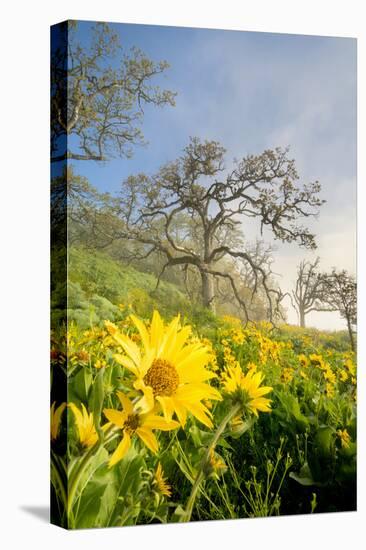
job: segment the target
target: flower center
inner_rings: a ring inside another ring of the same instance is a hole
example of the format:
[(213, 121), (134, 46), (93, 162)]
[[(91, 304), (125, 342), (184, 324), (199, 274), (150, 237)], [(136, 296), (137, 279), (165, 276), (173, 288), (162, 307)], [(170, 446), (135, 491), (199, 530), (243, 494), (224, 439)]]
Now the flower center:
[(124, 424), (124, 429), (130, 434), (132, 434), (139, 426), (139, 418), (138, 414), (132, 414), (127, 417), (127, 419)]
[(155, 396), (172, 396), (176, 391), (179, 384), (179, 376), (174, 366), (164, 359), (155, 359), (143, 379), (146, 385), (152, 387)]

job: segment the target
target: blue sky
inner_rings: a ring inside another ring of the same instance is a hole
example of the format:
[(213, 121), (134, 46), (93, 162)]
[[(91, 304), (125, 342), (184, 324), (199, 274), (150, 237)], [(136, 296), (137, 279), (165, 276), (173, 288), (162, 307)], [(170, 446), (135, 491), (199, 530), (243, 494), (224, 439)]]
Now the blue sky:
[[(288, 290), (294, 280), (297, 262), (304, 257), (311, 258), (319, 254), (324, 269), (335, 266), (355, 272), (356, 174), (356, 39), (338, 38), (125, 24), (113, 24), (124, 47), (138, 46), (153, 60), (167, 59), (171, 67), (155, 83), (177, 92), (176, 107), (146, 108), (142, 129), (148, 143), (147, 147), (136, 147), (132, 159), (116, 159), (103, 164), (88, 162), (74, 162), (77, 172), (84, 175), (101, 190), (117, 191), (122, 178), (137, 172), (155, 172), (161, 164), (178, 157), (191, 136), (219, 140), (227, 150), (227, 164), (249, 153), (260, 153), (267, 148), (291, 146), (291, 157), (295, 157), (301, 181), (319, 180), (322, 185), (322, 196), (327, 200), (318, 219), (309, 223), (318, 236), (318, 251), (310, 254), (294, 245), (278, 244), (274, 268), (283, 287)], [(323, 328), (341, 328), (344, 324), (336, 314), (311, 314), (309, 324)], [(87, 40), (90, 23), (80, 23), (78, 29), (80, 41)], [(244, 223), (243, 228), (249, 240), (255, 239), (258, 227)], [(289, 305), (289, 320), (296, 323), (296, 317)], [(269, 232), (264, 238), (272, 241)]]

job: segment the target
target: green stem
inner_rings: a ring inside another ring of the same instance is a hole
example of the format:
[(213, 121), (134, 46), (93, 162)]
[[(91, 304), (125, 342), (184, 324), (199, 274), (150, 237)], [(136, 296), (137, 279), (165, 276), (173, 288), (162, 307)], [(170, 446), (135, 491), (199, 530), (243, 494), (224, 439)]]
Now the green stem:
[(185, 512), (181, 518), (181, 522), (189, 522), (191, 518), (196, 498), (202, 482), (205, 476), (205, 469), (210, 460), (211, 453), (215, 448), (219, 439), (225, 430), (229, 422), (237, 415), (241, 408), (239, 403), (234, 405), (222, 421), (218, 427), (210, 444), (207, 449), (203, 458), (192, 488), (190, 496), (188, 500)]

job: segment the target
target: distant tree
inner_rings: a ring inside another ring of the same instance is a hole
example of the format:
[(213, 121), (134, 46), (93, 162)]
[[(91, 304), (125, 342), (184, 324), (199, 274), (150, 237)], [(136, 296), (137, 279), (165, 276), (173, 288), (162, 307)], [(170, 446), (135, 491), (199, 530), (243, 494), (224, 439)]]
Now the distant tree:
[(329, 307), (334, 311), (338, 311), (340, 314), (346, 321), (350, 340), (351, 348), (354, 352), (355, 348), (354, 331), (357, 324), (357, 284), (354, 276), (350, 274), (345, 270), (337, 271), (334, 267), (332, 272), (326, 275), (324, 280), (326, 293), (325, 300)]
[[(288, 158), (288, 149), (265, 150), (261, 155), (250, 155), (235, 163), (233, 169), (226, 171), (224, 164), (225, 149), (216, 141), (201, 142), (198, 138), (192, 138), (181, 157), (165, 165), (153, 176), (141, 174), (127, 178), (123, 183), (116, 212), (125, 223), (125, 229), (117, 236), (144, 244), (146, 256), (155, 251), (166, 258), (162, 271), (171, 266), (189, 266), (199, 273), (201, 280), (201, 295), (204, 306), (215, 309), (215, 290), (214, 281), (221, 279), (229, 282), (234, 296), (243, 309), (248, 320), (249, 314), (246, 302), (240, 296), (237, 285), (231, 273), (220, 267), (220, 261), (229, 258), (238, 265), (245, 265), (252, 275), (252, 297), (261, 289), (266, 297), (269, 318), (278, 310), (283, 295), (279, 289), (271, 287), (268, 271), (262, 261), (238, 242), (233, 243), (232, 237), (239, 232), (243, 236), (243, 222), (248, 217), (257, 219), (260, 223), (260, 232), (265, 227), (270, 229), (275, 238), (283, 242), (296, 242), (301, 246), (312, 249), (316, 247), (315, 236), (306, 228), (298, 224), (297, 218), (315, 216), (324, 201), (319, 198), (320, 186), (318, 182), (301, 185), (296, 185), (298, 177), (294, 161)], [(196, 233), (200, 248), (196, 249), (186, 240), (183, 232), (171, 231), (176, 219), (183, 214), (189, 217)]]
[(67, 159), (103, 161), (112, 156), (130, 156), (132, 152), (131, 145), (144, 142), (140, 126), (144, 105), (151, 104), (158, 106), (173, 105), (175, 94), (168, 90), (162, 90), (153, 84), (154, 77), (163, 73), (169, 66), (166, 61), (153, 62), (138, 48), (132, 48), (128, 53), (124, 53), (119, 42), (118, 34), (107, 23), (98, 23), (92, 28), (91, 39), (88, 44), (80, 44), (77, 39), (77, 21), (65, 22), (66, 31), (60, 34), (59, 45), (53, 47), (51, 63), (51, 161), (58, 161)]
[(312, 262), (303, 260), (300, 263), (297, 270), (297, 276), (295, 288), (292, 293), (294, 304), (298, 314), (300, 326), (305, 328), (305, 316), (312, 311), (334, 311), (334, 309), (328, 305), (324, 303), (325, 295), (324, 275), (319, 270), (319, 257)]

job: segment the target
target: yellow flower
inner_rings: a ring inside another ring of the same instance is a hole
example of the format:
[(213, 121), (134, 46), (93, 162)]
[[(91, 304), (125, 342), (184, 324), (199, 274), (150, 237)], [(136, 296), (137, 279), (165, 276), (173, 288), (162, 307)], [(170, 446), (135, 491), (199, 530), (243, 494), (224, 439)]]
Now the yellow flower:
[(300, 375), (303, 379), (308, 380), (308, 376), (306, 372), (302, 370), (301, 369), (299, 373)]
[(298, 355), (298, 357), (301, 367), (305, 368), (309, 366), (309, 360), (306, 355), (302, 354)]
[(281, 375), (281, 379), (284, 383), (288, 383), (292, 381), (294, 377), (294, 369), (291, 367), (285, 367)]
[(243, 433), (246, 428), (247, 424), (243, 419), (241, 413), (235, 416), (234, 416), (230, 422), (230, 428), (231, 432), (235, 435), (241, 435), (241, 433)]
[(115, 324), (111, 322), (106, 320), (105, 322), (104, 320), (105, 327), (106, 327), (108, 331), (112, 336), (118, 333), (118, 328)]
[(340, 373), (340, 377), (341, 381), (345, 382), (346, 381), (348, 380), (348, 375), (346, 371), (345, 370), (341, 370)]
[(349, 444), (351, 440), (351, 438), (346, 429), (342, 430), (338, 429), (336, 433), (340, 439), (342, 448), (349, 448), (350, 445)]
[(257, 365), (253, 362), (249, 362), (246, 367), (248, 372), (253, 372), (253, 373), (257, 372)]
[(262, 397), (272, 391), (272, 388), (267, 386), (260, 386), (264, 378), (264, 376), (259, 372), (249, 371), (245, 376), (238, 364), (234, 367), (230, 367), (226, 368), (221, 377), (222, 384), (225, 392), (239, 399), (245, 407), (258, 416), (258, 411), (266, 412), (270, 412), (270, 399)]
[(157, 486), (159, 492), (163, 495), (169, 497), (171, 496), (171, 487), (164, 476), (164, 472), (163, 472), (161, 464), (159, 462), (154, 474), (154, 480), (153, 484)]
[(352, 359), (348, 358), (347, 358), (344, 364), (344, 367), (346, 367), (351, 375), (354, 376), (356, 372), (356, 368), (354, 362), (353, 364)]
[(331, 384), (335, 384), (336, 382), (336, 377), (332, 370), (331, 369), (327, 363), (326, 366), (323, 370), (323, 375), (325, 380)]
[(84, 446), (89, 447), (93, 446), (98, 440), (98, 436), (95, 428), (93, 418), (93, 414), (88, 412), (84, 404), (81, 402), (81, 412), (74, 403), (69, 403), (68, 407), (69, 406), (72, 411), (74, 415), (76, 425), (78, 430), (79, 438), (80, 443)]
[(321, 355), (315, 354), (310, 354), (309, 357), (309, 359), (312, 365), (322, 367), (323, 363), (323, 359)]
[(211, 448), (209, 459), (209, 467), (211, 471), (212, 474), (220, 475), (222, 473), (227, 469), (227, 467), (223, 459), (212, 449)]
[(130, 316), (140, 335), (143, 348), (142, 354), (139, 346), (128, 337), (120, 333), (113, 333), (114, 340), (124, 349), (126, 355), (116, 354), (115, 359), (134, 374), (136, 378), (134, 385), (135, 389), (142, 391), (144, 395), (136, 405), (143, 413), (153, 409), (156, 400), (160, 405), (165, 418), (169, 422), (175, 413), (184, 428), (188, 412), (208, 427), (212, 428), (211, 413), (201, 401), (206, 400), (221, 400), (221, 395), (217, 390), (205, 382), (217, 376), (206, 368), (211, 358), (210, 350), (200, 342), (187, 343), (191, 330), (189, 326), (179, 327), (179, 316), (175, 317), (169, 325), (165, 326), (158, 312), (154, 311), (150, 328), (146, 328), (145, 324), (133, 315)]
[(101, 359), (97, 359), (94, 364), (94, 366), (95, 368), (100, 369), (104, 367), (106, 367), (106, 363), (105, 362), (100, 360)]
[(223, 315), (221, 318), (221, 319), (224, 323), (233, 327), (241, 327), (242, 323), (242, 321), (238, 318), (234, 316), (228, 315)]
[(104, 413), (107, 419), (113, 424), (122, 430), (123, 436), (121, 441), (112, 455), (109, 461), (109, 467), (111, 467), (124, 458), (131, 445), (131, 436), (135, 435), (155, 454), (158, 450), (158, 442), (152, 430), (157, 429), (165, 431), (169, 431), (179, 427), (179, 423), (174, 421), (166, 421), (163, 417), (156, 415), (154, 411), (149, 412), (144, 414), (137, 411), (133, 404), (123, 392), (116, 392), (122, 406), (123, 410), (119, 411), (114, 409), (104, 409)]
[(51, 406), (50, 413), (50, 419), (51, 439), (52, 441), (56, 439), (58, 435), (60, 427), (62, 414), (66, 407), (66, 403), (62, 403), (60, 406), (55, 409), (56, 402), (53, 402)]
[(335, 393), (335, 391), (334, 386), (330, 383), (326, 383), (326, 393), (329, 398), (334, 397)]

